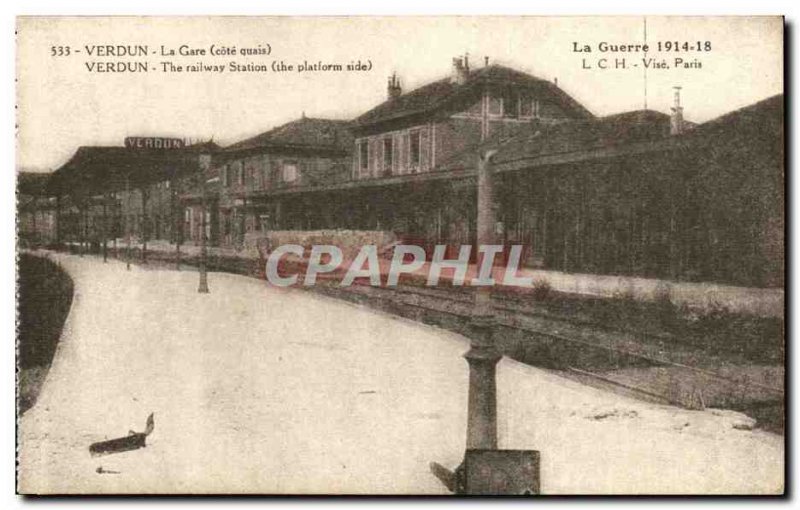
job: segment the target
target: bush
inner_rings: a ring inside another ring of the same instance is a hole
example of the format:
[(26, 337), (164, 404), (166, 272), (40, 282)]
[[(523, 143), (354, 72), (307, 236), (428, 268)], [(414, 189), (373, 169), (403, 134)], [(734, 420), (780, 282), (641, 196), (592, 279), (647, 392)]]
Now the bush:
[(678, 325), (681, 313), (680, 308), (672, 302), (672, 289), (670, 285), (660, 281), (655, 291), (654, 298), (654, 305), (653, 312), (655, 316), (653, 322), (661, 326), (661, 328), (666, 330), (671, 331)]
[(550, 297), (552, 290), (551, 286), (547, 280), (539, 280), (533, 283), (533, 296), (535, 300), (541, 301), (545, 301)]
[(49, 366), (51, 361), (72, 301), (73, 285), (68, 275), (50, 260), (23, 254), (19, 257), (19, 274), (18, 278), (19, 290), (18, 303), (19, 367), (24, 368), (39, 366)]

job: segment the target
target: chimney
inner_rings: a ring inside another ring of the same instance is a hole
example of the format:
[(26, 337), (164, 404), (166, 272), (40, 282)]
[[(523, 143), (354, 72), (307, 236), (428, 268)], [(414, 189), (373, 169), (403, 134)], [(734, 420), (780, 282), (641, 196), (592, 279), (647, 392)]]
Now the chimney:
[(388, 99), (393, 99), (399, 97), (402, 93), (402, 91), (399, 79), (396, 78), (396, 73), (392, 73), (394, 74), (388, 79), (387, 91), (387, 95)]
[(464, 84), (467, 80), (469, 72), (468, 61), (464, 57), (452, 58), (453, 66), (451, 81), (453, 83), (459, 84)]
[(680, 92), (682, 87), (678, 86), (674, 87), (674, 105), (671, 109), (672, 112), (670, 120), (670, 135), (677, 135), (682, 134), (684, 129), (683, 108), (680, 103)]

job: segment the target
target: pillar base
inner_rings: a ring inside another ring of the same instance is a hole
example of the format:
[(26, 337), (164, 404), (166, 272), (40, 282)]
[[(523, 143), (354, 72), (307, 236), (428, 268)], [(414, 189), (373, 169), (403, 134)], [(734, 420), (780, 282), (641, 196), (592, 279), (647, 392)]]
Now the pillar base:
[(471, 326), (473, 330), (471, 348), (464, 356), (469, 365), (469, 380), (466, 447), (470, 449), (497, 449), (497, 408), (496, 385), (496, 365), (503, 356), (495, 347), (493, 340), (494, 328), (496, 323), (492, 316), (476, 316), (472, 321)]
[(537, 495), (541, 493), (540, 476), (540, 452), (534, 450), (467, 449), (461, 464), (452, 471), (436, 462), (431, 462), (429, 466), (431, 472), (452, 494), (459, 495), (502, 496)]
[(530, 450), (466, 450), (462, 477), (464, 494), (470, 495), (493, 496), (505, 496), (536, 495), (540, 494), (540, 455), (538, 451)]

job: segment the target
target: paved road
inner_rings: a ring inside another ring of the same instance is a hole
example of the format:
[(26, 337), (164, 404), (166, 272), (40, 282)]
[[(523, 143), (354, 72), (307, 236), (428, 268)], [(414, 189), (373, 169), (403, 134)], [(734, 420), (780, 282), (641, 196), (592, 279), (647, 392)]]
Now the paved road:
[[(76, 282), (76, 295), (56, 357), (36, 406), (25, 414), (20, 423), (20, 490), (39, 493), (107, 492), (406, 493), (441, 493), (445, 490), (427, 470), (430, 460), (455, 467), (463, 452), (467, 380), (466, 341), (459, 336), (359, 307), (295, 290), (268, 288), (264, 282), (234, 275), (211, 273), (209, 295), (196, 294), (196, 272), (147, 269), (135, 265), (129, 273), (120, 262), (55, 254)], [(499, 364), (500, 447), (541, 449), (544, 493), (778, 492), (783, 484), (783, 437), (764, 432), (733, 429), (735, 414), (687, 411), (640, 402), (587, 387), (505, 359)], [(142, 430), (150, 412), (155, 412), (155, 429), (145, 449), (102, 457), (89, 456), (90, 443)], [(98, 474), (98, 467), (120, 473)]]

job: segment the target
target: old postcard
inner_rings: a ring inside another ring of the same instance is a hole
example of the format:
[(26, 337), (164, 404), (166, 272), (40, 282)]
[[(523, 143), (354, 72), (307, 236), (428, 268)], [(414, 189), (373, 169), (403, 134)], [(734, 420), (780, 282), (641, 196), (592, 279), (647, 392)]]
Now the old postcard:
[(18, 256), (17, 421), (17, 491), (22, 494), (633, 495), (781, 495), (785, 489), (784, 19), (780, 17), (94, 17), (17, 17), (17, 248)]

